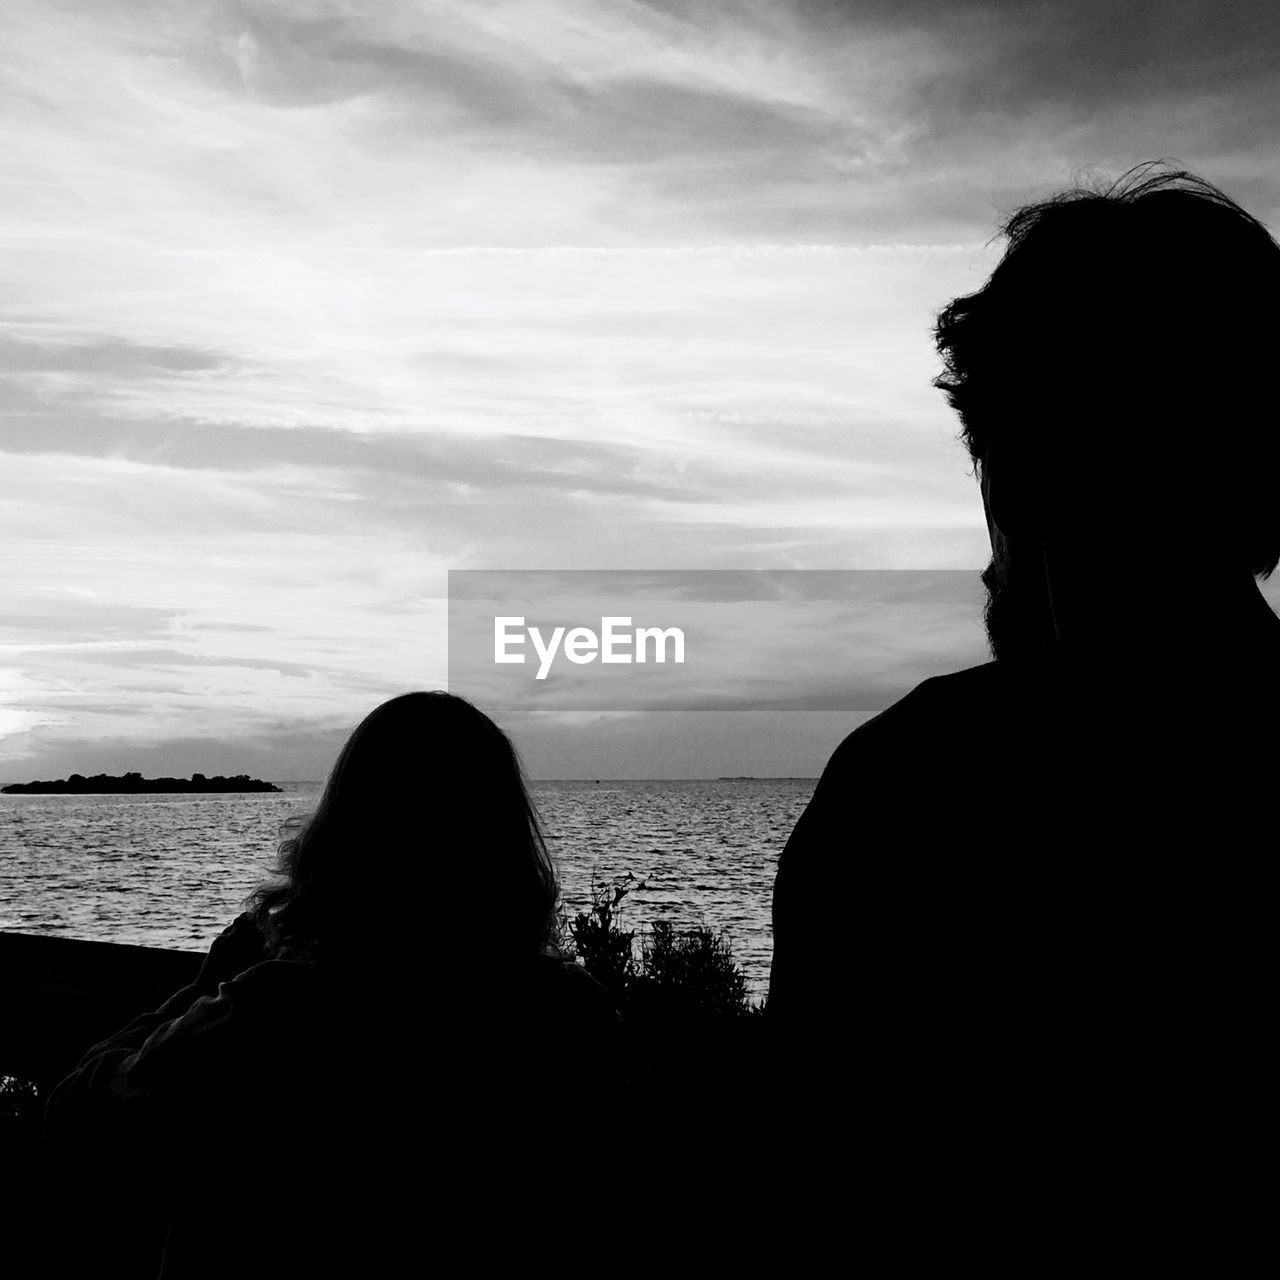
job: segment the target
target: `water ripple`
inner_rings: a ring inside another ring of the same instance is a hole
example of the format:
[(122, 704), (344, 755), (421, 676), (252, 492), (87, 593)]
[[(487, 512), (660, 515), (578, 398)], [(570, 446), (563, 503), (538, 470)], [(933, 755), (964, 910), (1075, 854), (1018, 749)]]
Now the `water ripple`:
[[(204, 948), (237, 912), (243, 900), (270, 873), (283, 820), (313, 805), (319, 790), (315, 784), (287, 784), (285, 793), (177, 797), (129, 796), (0, 796), (0, 928), (178, 948)], [(704, 924), (727, 932), (755, 997), (766, 989), (771, 945), (768, 907), (779, 851), (813, 791), (807, 780), (728, 780), (715, 782), (538, 783), (534, 789), (561, 881), (564, 906), (570, 913), (587, 907), (593, 875), (600, 882), (629, 872), (646, 883), (626, 901), (623, 924), (640, 929), (662, 919), (684, 928)]]

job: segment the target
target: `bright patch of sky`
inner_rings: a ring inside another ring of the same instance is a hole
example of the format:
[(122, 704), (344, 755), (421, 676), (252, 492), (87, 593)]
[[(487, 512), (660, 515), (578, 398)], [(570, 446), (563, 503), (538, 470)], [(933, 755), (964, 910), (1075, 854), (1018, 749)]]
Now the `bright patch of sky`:
[[(2, 18), (0, 140), (0, 452), (3, 456), (0, 774), (123, 769), (157, 751), (179, 772), (251, 760), (273, 777), (317, 776), (338, 733), (384, 695), (444, 681), (444, 577), (449, 568), (978, 568), (987, 553), (981, 509), (934, 376), (930, 327), (936, 308), (984, 278), (1000, 210), (1064, 185), (1081, 165), (1116, 173), (1143, 159), (1173, 154), (1266, 218), (1280, 207), (1269, 9), (1113, 5), (658, 3), (611, 0), (230, 3), (159, 0), (101, 6), (13, 0)], [(800, 772), (794, 732), (765, 771)], [(652, 743), (617, 768), (644, 776), (657, 760)]]

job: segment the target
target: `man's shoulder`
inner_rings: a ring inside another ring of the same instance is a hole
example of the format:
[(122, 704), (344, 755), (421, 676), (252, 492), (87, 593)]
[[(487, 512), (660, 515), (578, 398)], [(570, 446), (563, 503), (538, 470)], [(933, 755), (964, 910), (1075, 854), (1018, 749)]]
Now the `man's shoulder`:
[(960, 734), (973, 737), (1014, 705), (1020, 683), (1006, 665), (994, 661), (925, 680), (893, 704), (852, 731), (834, 752), (826, 772), (837, 772), (856, 767), (861, 761), (888, 761), (905, 752), (916, 755), (935, 746), (951, 743)]
[(980, 707), (985, 708), (1005, 702), (1015, 688), (1024, 683), (1017, 676), (1026, 674), (1007, 663), (991, 661), (971, 667), (926, 679), (905, 696), (877, 716), (874, 720), (943, 719), (952, 715), (968, 715)]

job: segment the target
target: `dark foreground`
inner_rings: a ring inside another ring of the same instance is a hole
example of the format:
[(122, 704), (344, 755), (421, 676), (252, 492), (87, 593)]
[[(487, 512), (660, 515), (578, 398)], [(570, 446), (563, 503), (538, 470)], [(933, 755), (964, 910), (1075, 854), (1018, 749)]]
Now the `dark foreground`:
[[(84, 1187), (50, 1164), (43, 1145), (43, 1111), (47, 1095), (89, 1047), (194, 978), (204, 957), (198, 953), (0, 932), (0, 1076), (9, 1078), (0, 1102), (0, 1141), (11, 1178), (4, 1192), (14, 1232), (6, 1242), (6, 1257), (22, 1259), (13, 1275), (156, 1275), (165, 1246), (166, 1221), (141, 1199), (107, 1186)], [(633, 1089), (610, 1114), (546, 1115), (546, 1152), (536, 1153), (539, 1165), (551, 1155), (552, 1175), (570, 1204), (592, 1186), (598, 1226), (601, 1194), (613, 1183), (621, 1206), (656, 1172), (665, 1186), (650, 1187), (641, 1200), (668, 1203), (677, 1185), (699, 1183), (698, 1203), (715, 1198), (718, 1181), (736, 1202), (741, 1167), (724, 1149), (720, 1137), (731, 1129), (745, 1131), (769, 1086), (765, 1055), (766, 1020), (759, 1017), (714, 1018), (652, 1004), (627, 1020)], [(245, 1186), (231, 1193), (242, 1206), (252, 1202), (270, 1171), (245, 1166)], [(562, 1070), (570, 1080), (589, 1067), (565, 1044)], [(339, 1098), (352, 1082), (338, 1075), (332, 1084)], [(243, 1135), (229, 1139), (256, 1151), (258, 1143)], [(377, 1099), (371, 1099), (369, 1122), (376, 1125)]]

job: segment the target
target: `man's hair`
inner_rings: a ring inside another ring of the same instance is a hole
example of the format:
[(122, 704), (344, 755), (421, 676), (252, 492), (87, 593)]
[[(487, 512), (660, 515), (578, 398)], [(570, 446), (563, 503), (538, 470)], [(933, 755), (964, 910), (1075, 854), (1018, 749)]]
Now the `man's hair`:
[(1264, 225), (1210, 183), (1158, 161), (1133, 168), (1110, 186), (1080, 186), (1018, 210), (1002, 225), (1008, 248), (983, 289), (952, 301), (938, 316), (934, 337), (945, 368), (935, 382), (959, 414), (964, 442), (979, 469), (1001, 432), (1019, 433), (1018, 458), (1034, 457), (1037, 481), (1058, 486), (1059, 511), (1094, 501), (1123, 503), (1128, 516), (1150, 524), (1155, 546), (1171, 520), (1212, 542), (1214, 554), (1266, 577), (1280, 560), (1280, 517), (1272, 493), (1280, 450), (1270, 370), (1280, 349), (1280, 249)]

